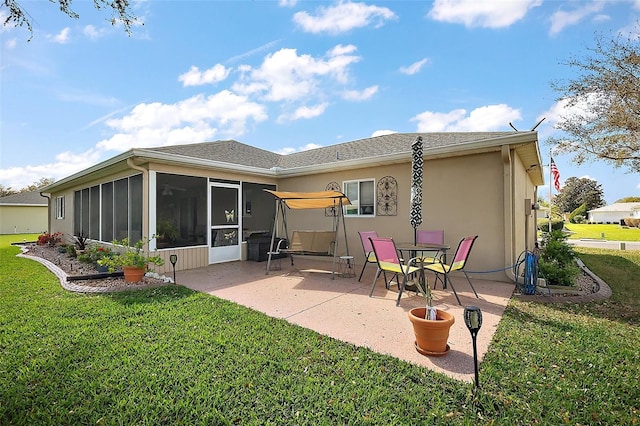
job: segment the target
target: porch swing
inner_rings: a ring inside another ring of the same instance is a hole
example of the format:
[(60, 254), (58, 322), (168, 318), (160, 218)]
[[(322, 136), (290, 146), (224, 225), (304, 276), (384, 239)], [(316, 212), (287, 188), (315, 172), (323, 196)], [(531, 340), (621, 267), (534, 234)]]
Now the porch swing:
[[(294, 256), (328, 256), (333, 257), (331, 280), (335, 278), (336, 260), (340, 257), (338, 247), (338, 236), (341, 221), (346, 253), (349, 257), (349, 251), (343, 210), (343, 206), (352, 204), (343, 192), (335, 191), (307, 192), (284, 192), (263, 189), (275, 196), (277, 205), (266, 270), (267, 275), (271, 268), (272, 256), (278, 256), (282, 254), (289, 254), (291, 261), (291, 265), (294, 265)], [(333, 226), (331, 230), (294, 230), (289, 234), (287, 222), (287, 209), (330, 209), (333, 213)], [(279, 238), (276, 244), (276, 235), (280, 228), (280, 219), (285, 236), (285, 240)], [(286, 247), (282, 247), (283, 240), (288, 243)]]

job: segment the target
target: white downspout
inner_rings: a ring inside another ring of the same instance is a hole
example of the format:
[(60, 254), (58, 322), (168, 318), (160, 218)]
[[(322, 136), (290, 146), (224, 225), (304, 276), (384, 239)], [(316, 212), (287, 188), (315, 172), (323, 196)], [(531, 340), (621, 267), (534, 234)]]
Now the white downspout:
[[(502, 145), (501, 150), (503, 165), (503, 189), (504, 194), (503, 199), (504, 227), (504, 251), (505, 266), (513, 265), (515, 261), (515, 255), (513, 250), (515, 246), (514, 217), (513, 192), (514, 184), (513, 167), (510, 147), (507, 145)], [(510, 268), (505, 270), (505, 273), (510, 280), (515, 281), (516, 279), (512, 269)]]

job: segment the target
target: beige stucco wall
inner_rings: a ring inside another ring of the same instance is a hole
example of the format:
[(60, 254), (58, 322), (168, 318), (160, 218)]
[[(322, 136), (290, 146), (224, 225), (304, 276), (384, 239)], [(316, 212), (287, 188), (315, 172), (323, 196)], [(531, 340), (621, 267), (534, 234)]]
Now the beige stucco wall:
[(29, 233), (39, 233), (48, 230), (47, 215), (47, 206), (12, 206), (4, 205), (0, 207), (0, 234)]
[[(424, 158), (423, 223), (419, 229), (445, 229), (445, 243), (451, 246), (451, 257), (461, 238), (470, 235), (478, 235), (467, 269), (473, 271), (487, 271), (501, 269), (513, 264), (525, 247), (532, 248), (535, 240), (535, 218), (526, 214), (525, 199), (535, 200), (535, 188), (514, 150), (507, 150), (438, 159)], [(265, 177), (232, 172), (218, 172), (159, 164), (145, 165), (153, 171), (268, 184), (276, 184), (281, 191), (323, 191), (331, 181), (342, 185), (344, 180), (375, 179), (376, 183), (384, 176), (393, 176), (398, 182), (397, 216), (346, 217), (347, 236), (350, 253), (356, 257), (358, 268), (362, 267), (363, 253), (357, 231), (375, 230), (382, 236), (391, 236), (398, 242), (413, 241), (413, 230), (409, 222), (410, 177), (411, 163), (404, 163), (358, 169), (350, 168), (335, 172), (293, 177)], [(139, 173), (138, 171), (120, 169), (117, 173), (97, 179), (52, 195), (52, 199), (59, 195), (66, 195), (66, 216), (64, 220), (51, 219), (52, 231), (60, 231), (72, 236), (73, 224), (73, 191)], [(333, 218), (326, 217), (323, 210), (287, 211), (289, 231), (297, 229), (332, 229)], [(208, 247), (161, 250), (160, 254), (167, 258), (171, 253), (179, 254), (178, 270), (206, 266), (208, 259)], [(143, 224), (144, 236), (149, 232), (148, 174), (144, 173), (143, 187), (145, 196)], [(510, 270), (484, 274), (475, 274), (475, 278), (511, 281)], [(169, 272), (171, 268), (167, 261), (167, 266), (157, 268), (158, 272)], [(339, 243), (343, 252), (345, 247), (341, 239)]]
[[(505, 167), (500, 151), (482, 154), (432, 160), (425, 158), (424, 167), (423, 202), (423, 222), (419, 229), (445, 229), (445, 243), (451, 246), (450, 256), (452, 256), (459, 241), (465, 236), (478, 235), (467, 268), (472, 271), (491, 271), (511, 265), (525, 245), (525, 198), (534, 199), (534, 188), (517, 156)], [(348, 243), (350, 254), (355, 255), (357, 264), (362, 265), (364, 257), (358, 231), (376, 230), (379, 235), (393, 237), (396, 242), (413, 241), (413, 229), (409, 223), (411, 174), (411, 164), (407, 163), (387, 166), (345, 171), (334, 173), (284, 179), (280, 180), (279, 191), (305, 191), (324, 190), (328, 183), (348, 180), (373, 178), (377, 181), (384, 176), (393, 176), (398, 182), (397, 216), (355, 217), (346, 217)], [(330, 229), (332, 225), (331, 218), (324, 217), (324, 210), (290, 211), (287, 216), (290, 231), (294, 229)], [(506, 232), (504, 207), (506, 203), (512, 210), (514, 223), (509, 227), (514, 249), (510, 255), (505, 255), (505, 251), (511, 251), (505, 243)], [(477, 278), (512, 281), (507, 272), (475, 274)], [(513, 191), (513, 197), (505, 203), (505, 187)], [(531, 247), (534, 241), (530, 238)]]

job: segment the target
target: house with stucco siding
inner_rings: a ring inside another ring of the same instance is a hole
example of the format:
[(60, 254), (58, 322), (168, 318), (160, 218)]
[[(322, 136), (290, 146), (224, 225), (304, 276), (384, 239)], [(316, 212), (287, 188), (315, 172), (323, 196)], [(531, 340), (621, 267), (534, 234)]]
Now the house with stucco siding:
[(640, 217), (640, 202), (630, 202), (628, 203), (616, 203), (588, 211), (588, 222), (593, 223), (613, 223), (618, 224), (625, 218), (633, 218)]
[(44, 197), (37, 191), (32, 191), (28, 192), (21, 192), (0, 198), (0, 234), (36, 233), (40, 233), (48, 229), (48, 199)]
[[(514, 264), (521, 251), (534, 246), (536, 221), (532, 206), (537, 198), (537, 188), (544, 183), (536, 131), (520, 132), (400, 133), (367, 138), (284, 155), (268, 151), (232, 140), (129, 150), (46, 187), (41, 191), (53, 201), (62, 196), (67, 206), (65, 218), (56, 217), (55, 204), (49, 203), (50, 230), (72, 235), (84, 232), (91, 240), (105, 242), (127, 237), (135, 241), (145, 236), (158, 235), (150, 244), (165, 260), (175, 253), (179, 259), (176, 269), (197, 268), (220, 262), (245, 260), (246, 243), (253, 235), (272, 231), (275, 214), (275, 198), (264, 189), (303, 192), (336, 189), (346, 193), (352, 204), (345, 209), (348, 249), (360, 265), (364, 259), (357, 231), (374, 230), (397, 241), (413, 241), (413, 229), (409, 222), (411, 174), (411, 145), (419, 135), (423, 140), (423, 229), (445, 229), (445, 242), (454, 249), (463, 236), (479, 234), (469, 266), (473, 271), (493, 270)], [(322, 209), (297, 212), (288, 216), (288, 229), (313, 230), (330, 230), (335, 217)], [(489, 274), (485, 278), (509, 281), (511, 270)], [(172, 267), (166, 262), (165, 271)]]

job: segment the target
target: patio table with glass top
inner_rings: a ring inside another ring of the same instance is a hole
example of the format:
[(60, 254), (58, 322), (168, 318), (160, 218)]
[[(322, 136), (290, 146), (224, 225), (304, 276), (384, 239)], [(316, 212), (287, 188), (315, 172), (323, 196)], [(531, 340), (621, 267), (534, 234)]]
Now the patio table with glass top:
[[(435, 252), (433, 258), (437, 258), (440, 253), (442, 253), (442, 259), (443, 263), (446, 263), (446, 254), (450, 247), (449, 245), (433, 243), (420, 243), (416, 244), (412, 242), (401, 242), (396, 244), (396, 249), (401, 252), (401, 257), (409, 259), (415, 258), (418, 252)], [(420, 263), (423, 263), (424, 256), (420, 255)], [(442, 287), (446, 289), (446, 284)], [(409, 256), (408, 257), (404, 255), (405, 253)], [(421, 279), (423, 279), (422, 275)]]

